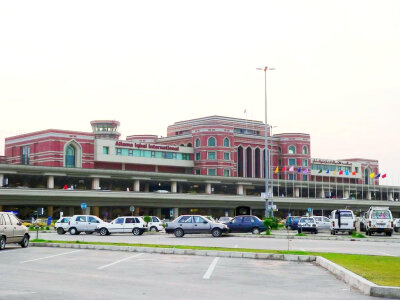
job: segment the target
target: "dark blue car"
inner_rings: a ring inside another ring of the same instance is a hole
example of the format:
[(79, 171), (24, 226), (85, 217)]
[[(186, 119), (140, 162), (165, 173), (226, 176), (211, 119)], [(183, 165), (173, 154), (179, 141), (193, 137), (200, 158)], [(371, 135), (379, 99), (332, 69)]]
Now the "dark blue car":
[(237, 216), (229, 222), (225, 224), (229, 227), (229, 232), (236, 233), (240, 233), (251, 232), (254, 234), (258, 234), (266, 230), (265, 226), (262, 221), (258, 217), (254, 216), (249, 216), (246, 215), (242, 216)]
[(299, 216), (289, 216), (291, 217), (287, 217), (285, 226), (286, 226), (287, 229), (296, 230), (298, 229), (298, 223), (301, 217)]

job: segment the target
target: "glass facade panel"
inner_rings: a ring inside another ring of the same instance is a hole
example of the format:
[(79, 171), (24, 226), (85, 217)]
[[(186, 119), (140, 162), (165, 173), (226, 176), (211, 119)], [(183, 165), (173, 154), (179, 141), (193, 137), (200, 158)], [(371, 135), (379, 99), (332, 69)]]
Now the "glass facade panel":
[(66, 149), (65, 162), (65, 167), (70, 168), (75, 168), (75, 163), (76, 159), (75, 154), (75, 149), (72, 145), (68, 145)]
[(29, 165), (30, 163), (30, 146), (24, 146), (22, 147), (21, 148), (21, 164), (25, 165)]
[(303, 159), (303, 164), (301, 165), (305, 166), (308, 166), (308, 160), (307, 159)]
[(103, 146), (103, 154), (104, 154), (108, 155), (109, 153), (109, 147), (107, 146)]
[(208, 175), (213, 176), (217, 175), (216, 174), (216, 169), (208, 169)]
[(228, 152), (224, 152), (224, 160), (230, 160), (230, 153)]
[[(144, 150), (134, 149), (120, 148), (116, 148), (116, 155), (127, 156), (139, 157), (152, 158), (177, 159), (175, 160), (190, 160), (190, 154), (186, 153), (180, 153), (168, 152), (158, 151)], [(196, 160), (198, 155), (201, 153), (196, 153)], [(103, 146), (103, 153), (105, 151)]]
[(224, 169), (224, 176), (228, 177), (229, 175), (230, 177), (230, 170), (228, 169)]
[(210, 137), (208, 140), (208, 146), (216, 146), (216, 139), (214, 137)]
[(196, 139), (195, 145), (196, 147), (200, 147), (200, 139)]
[(289, 154), (296, 154), (296, 150), (295, 146), (291, 145), (293, 146), (289, 146), (288, 151)]
[(196, 154), (196, 160), (200, 160), (201, 158), (201, 154), (202, 153), (198, 152)]
[(229, 139), (227, 138), (225, 138), (224, 141), (224, 147), (229, 147), (230, 145)]
[(216, 152), (208, 152), (208, 160), (215, 160), (216, 158)]
[(288, 162), (289, 166), (295, 166), (296, 164), (296, 159), (289, 159)]

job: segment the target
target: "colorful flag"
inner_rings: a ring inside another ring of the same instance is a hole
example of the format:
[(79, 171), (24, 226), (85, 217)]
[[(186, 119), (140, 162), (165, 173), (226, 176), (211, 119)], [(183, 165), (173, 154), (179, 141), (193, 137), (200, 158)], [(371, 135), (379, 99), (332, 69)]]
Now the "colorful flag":
[(342, 175), (343, 174), (343, 170), (340, 170), (339, 175)]
[(294, 170), (294, 166), (292, 166), (289, 168), (289, 172), (293, 172)]
[(373, 171), (370, 175), (370, 178), (374, 178), (375, 174)]
[(336, 175), (336, 171), (337, 173), (336, 169), (333, 173), (333, 175)]
[(374, 177), (376, 178), (380, 178), (381, 174), (379, 173)]
[(322, 173), (322, 169), (320, 169), (318, 173)]
[(326, 172), (328, 175), (330, 172), (329, 168)]
[(386, 173), (382, 175), (382, 178), (386, 178)]
[(279, 166), (277, 166), (275, 170), (275, 173), (278, 173), (279, 171)]
[(356, 173), (355, 170), (354, 172), (353, 170), (352, 175), (354, 175), (355, 177)]
[(308, 174), (308, 168), (306, 168), (303, 172), (303, 174), (306, 174), (304, 175)]
[(282, 169), (282, 172), (286, 172), (286, 167), (285, 165)]
[(349, 175), (349, 171), (347, 169), (345, 172), (345, 175)]
[(297, 171), (299, 173), (301, 173), (301, 167), (299, 167)]

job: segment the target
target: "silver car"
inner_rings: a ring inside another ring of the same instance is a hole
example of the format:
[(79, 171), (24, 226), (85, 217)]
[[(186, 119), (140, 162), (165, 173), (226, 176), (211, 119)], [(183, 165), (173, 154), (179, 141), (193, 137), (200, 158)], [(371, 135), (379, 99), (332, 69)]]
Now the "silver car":
[(91, 234), (95, 232), (100, 224), (105, 223), (101, 219), (96, 216), (90, 215), (75, 215), (70, 218), (70, 219), (68, 223), (69, 225), (69, 231), (71, 235), (77, 235), (81, 233), (81, 232), (85, 232), (87, 234)]
[(71, 217), (61, 217), (55, 224), (55, 229), (59, 235), (64, 234), (69, 231), (69, 221)]
[(24, 248), (28, 247), (30, 238), (27, 227), (23, 225), (21, 221), (12, 213), (0, 212), (0, 250), (3, 250), (7, 244), (12, 243), (16, 243), (20, 245)]
[(166, 233), (174, 233), (176, 237), (182, 237), (186, 234), (190, 234), (211, 233), (213, 237), (220, 237), (224, 232), (228, 232), (228, 228), (225, 224), (214, 222), (210, 220), (205, 216), (197, 215), (182, 215), (177, 218), (171, 222), (167, 222), (165, 229)]

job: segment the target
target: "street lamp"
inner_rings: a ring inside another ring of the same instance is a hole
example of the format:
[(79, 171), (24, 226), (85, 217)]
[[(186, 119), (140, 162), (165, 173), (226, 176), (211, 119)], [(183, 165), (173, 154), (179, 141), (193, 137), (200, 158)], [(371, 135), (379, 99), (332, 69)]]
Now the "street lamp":
[[(268, 144), (268, 136), (267, 111), (267, 70), (274, 70), (274, 68), (270, 68), (266, 66), (262, 68), (255, 68), (258, 70), (264, 71), (265, 77), (265, 155), (264, 159), (265, 163), (265, 195), (268, 200), (269, 192), (269, 165)], [(269, 213), (269, 208), (268, 211)]]

